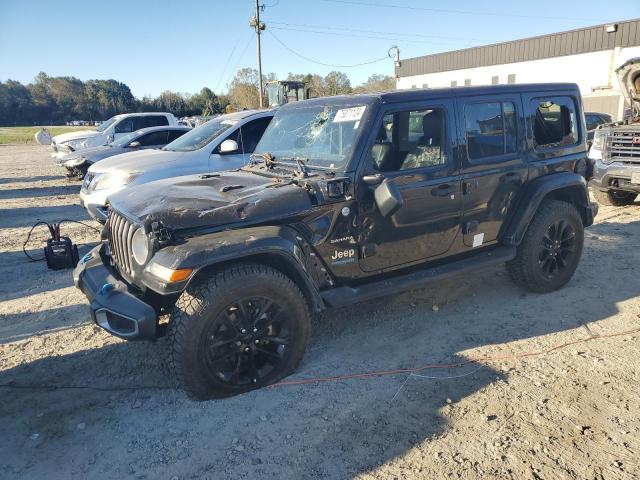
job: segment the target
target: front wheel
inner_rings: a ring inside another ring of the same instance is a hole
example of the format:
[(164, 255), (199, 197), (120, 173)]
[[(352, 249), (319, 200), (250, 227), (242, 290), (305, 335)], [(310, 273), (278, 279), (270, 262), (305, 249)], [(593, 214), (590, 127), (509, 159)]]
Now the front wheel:
[(528, 227), (522, 242), (518, 247), (516, 257), (506, 265), (514, 282), (524, 288), (534, 292), (543, 293), (554, 291), (564, 286), (572, 277), (580, 261), (584, 240), (584, 229), (581, 217), (574, 206), (566, 202), (553, 200), (543, 202)]
[(292, 280), (279, 271), (265, 265), (253, 264), (240, 264), (228, 267), (197, 280), (180, 296), (171, 315), (168, 331), (169, 365), (178, 383), (191, 397), (200, 400), (230, 396), (275, 383), (293, 372), (303, 356), (310, 330), (310, 316), (306, 302), (300, 290)]

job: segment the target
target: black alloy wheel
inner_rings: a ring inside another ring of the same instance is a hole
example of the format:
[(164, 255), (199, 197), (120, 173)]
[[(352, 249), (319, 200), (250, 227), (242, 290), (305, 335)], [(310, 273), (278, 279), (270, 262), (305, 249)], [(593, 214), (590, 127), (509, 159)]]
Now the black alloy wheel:
[(211, 325), (203, 339), (204, 359), (210, 374), (222, 382), (231, 386), (238, 386), (262, 383), (265, 378), (281, 367), (287, 353), (291, 328), (291, 320), (276, 301), (263, 297), (247, 297), (228, 305)]
[(572, 264), (572, 260), (571, 256), (575, 254), (575, 241), (576, 233), (572, 224), (562, 219), (560, 219), (550, 225), (542, 239), (539, 260), (542, 271), (547, 278), (551, 278), (556, 275), (561, 273), (567, 266)]

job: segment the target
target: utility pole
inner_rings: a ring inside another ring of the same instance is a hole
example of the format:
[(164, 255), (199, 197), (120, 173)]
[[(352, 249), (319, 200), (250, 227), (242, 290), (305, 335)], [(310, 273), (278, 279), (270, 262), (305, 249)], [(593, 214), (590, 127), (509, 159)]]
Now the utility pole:
[(261, 7), (259, 4), (259, 0), (256, 0), (256, 11), (255, 16), (250, 19), (250, 26), (254, 28), (256, 32), (257, 38), (256, 36), (258, 74), (259, 94), (259, 105), (261, 109), (263, 106), (263, 83), (262, 76), (261, 53), (261, 31), (265, 30), (265, 24), (262, 22), (260, 22), (260, 11)]

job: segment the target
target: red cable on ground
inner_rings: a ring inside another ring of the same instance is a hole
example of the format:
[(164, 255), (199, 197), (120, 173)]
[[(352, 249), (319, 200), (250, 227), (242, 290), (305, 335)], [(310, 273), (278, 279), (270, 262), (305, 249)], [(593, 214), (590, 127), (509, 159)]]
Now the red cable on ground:
[(474, 364), (484, 362), (488, 363), (505, 360), (516, 359), (545, 355), (567, 347), (588, 342), (593, 340), (623, 336), (636, 333), (640, 333), (640, 328), (635, 328), (630, 330), (608, 334), (594, 335), (585, 338), (556, 345), (544, 350), (528, 352), (523, 352), (518, 354), (480, 357), (481, 358), (469, 359), (458, 363), (440, 364), (429, 364), (418, 367), (412, 368), (368, 372), (327, 377), (308, 378), (297, 380), (285, 380), (271, 385), (266, 388), (273, 388), (285, 386), (292, 386), (359, 379), (415, 373), (430, 369), (459, 368), (470, 364)]

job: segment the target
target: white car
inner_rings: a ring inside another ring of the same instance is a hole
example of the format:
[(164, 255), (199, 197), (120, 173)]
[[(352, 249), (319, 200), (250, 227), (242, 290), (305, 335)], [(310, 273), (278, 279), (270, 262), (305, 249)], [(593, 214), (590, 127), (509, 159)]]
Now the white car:
[(61, 134), (53, 137), (51, 142), (52, 152), (51, 156), (59, 161), (68, 155), (78, 150), (105, 145), (130, 133), (145, 128), (159, 126), (177, 126), (178, 122), (172, 113), (154, 112), (152, 113), (136, 113), (116, 115), (98, 126), (96, 130), (83, 130)]
[(275, 113), (275, 110), (248, 110), (220, 116), (190, 131), (161, 149), (131, 152), (112, 156), (90, 166), (83, 182), (80, 193), (80, 201), (92, 217), (102, 223), (106, 222), (108, 199), (110, 195), (126, 188), (155, 180), (193, 174), (204, 174), (239, 168), (245, 165)]

